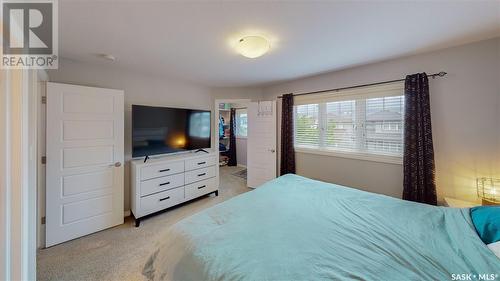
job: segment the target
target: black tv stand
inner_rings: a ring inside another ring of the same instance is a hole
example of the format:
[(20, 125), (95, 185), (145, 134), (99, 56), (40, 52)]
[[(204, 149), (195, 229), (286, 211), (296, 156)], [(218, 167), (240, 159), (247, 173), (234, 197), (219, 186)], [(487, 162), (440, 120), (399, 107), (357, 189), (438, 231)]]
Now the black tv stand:
[(146, 155), (144, 159), (144, 163), (147, 163), (145, 162), (149, 159), (149, 155)]
[(202, 152), (209, 153), (209, 152), (203, 149), (197, 149), (195, 152), (195, 153), (200, 152)]

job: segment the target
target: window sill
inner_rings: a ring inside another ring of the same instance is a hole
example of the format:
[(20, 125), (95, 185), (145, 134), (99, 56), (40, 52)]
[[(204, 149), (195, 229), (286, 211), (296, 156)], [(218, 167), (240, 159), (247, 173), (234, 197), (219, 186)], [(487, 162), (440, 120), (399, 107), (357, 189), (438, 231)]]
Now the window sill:
[(402, 165), (403, 163), (403, 159), (401, 156), (379, 155), (364, 153), (344, 152), (328, 150), (309, 148), (299, 147), (295, 147), (295, 152), (320, 155), (336, 157), (361, 160), (368, 161), (383, 163), (395, 164)]

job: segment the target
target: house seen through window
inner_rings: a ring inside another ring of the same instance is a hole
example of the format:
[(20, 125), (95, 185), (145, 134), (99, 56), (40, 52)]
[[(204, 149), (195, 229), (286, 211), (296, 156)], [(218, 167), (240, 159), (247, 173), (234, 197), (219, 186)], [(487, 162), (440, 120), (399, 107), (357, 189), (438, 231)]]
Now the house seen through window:
[(313, 150), (376, 155), (402, 156), (403, 150), (403, 133), (404, 99), (402, 90), (398, 92), (393, 90), (386, 93), (380, 90), (373, 94), (356, 94), (352, 96), (347, 95), (333, 100), (328, 97), (323, 100), (315, 98), (314, 103), (300, 102), (294, 107), (295, 129), (295, 147)]

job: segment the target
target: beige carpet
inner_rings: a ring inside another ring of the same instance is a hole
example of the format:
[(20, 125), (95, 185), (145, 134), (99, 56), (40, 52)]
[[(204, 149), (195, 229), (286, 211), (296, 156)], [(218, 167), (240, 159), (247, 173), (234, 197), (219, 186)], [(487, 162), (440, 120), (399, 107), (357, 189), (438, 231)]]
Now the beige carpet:
[(144, 280), (141, 271), (145, 262), (160, 239), (166, 239), (161, 235), (171, 225), (184, 218), (237, 195), (252, 190), (247, 188), (245, 180), (232, 174), (242, 169), (237, 167), (220, 167), (220, 182), (219, 197), (206, 196), (197, 200), (144, 220), (139, 227), (135, 229), (132, 218), (126, 218), (125, 224), (80, 238), (46, 249), (39, 250), (37, 257), (37, 280), (63, 280), (67, 281), (80, 280)]

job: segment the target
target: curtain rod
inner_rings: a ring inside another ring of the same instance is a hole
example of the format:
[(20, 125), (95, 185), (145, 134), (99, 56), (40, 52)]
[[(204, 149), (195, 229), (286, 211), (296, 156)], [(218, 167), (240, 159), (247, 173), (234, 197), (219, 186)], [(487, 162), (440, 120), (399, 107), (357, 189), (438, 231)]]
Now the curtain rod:
[[(391, 83), (405, 81), (405, 78), (402, 79), (392, 80), (388, 81), (378, 82), (366, 84), (357, 85), (353, 86), (339, 88), (333, 89), (321, 90), (317, 91), (294, 94), (292, 95), (294, 96), (299, 96), (306, 95), (323, 93), (328, 92), (335, 92), (343, 90), (358, 88), (363, 87), (372, 86)], [(441, 72), (428, 75), (428, 77), (430, 77), (434, 79), (436, 77), (442, 77), (448, 74), (445, 72), (441, 71)], [(282, 96), (278, 96), (278, 98), (282, 98)]]

